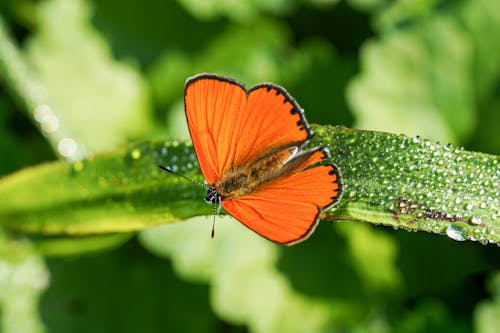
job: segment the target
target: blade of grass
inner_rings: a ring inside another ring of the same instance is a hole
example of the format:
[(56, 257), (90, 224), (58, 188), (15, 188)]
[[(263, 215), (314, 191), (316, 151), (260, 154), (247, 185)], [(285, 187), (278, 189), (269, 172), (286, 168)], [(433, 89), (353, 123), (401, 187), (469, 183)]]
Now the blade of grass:
[[(500, 242), (499, 199), (499, 157), (480, 153), (466, 151), (457, 147), (435, 143), (415, 137), (326, 126), (314, 126), (316, 135), (310, 145), (329, 144), (334, 163), (339, 166), (345, 188), (341, 202), (324, 214), (323, 219), (335, 221), (358, 221), (443, 234), (458, 240), (467, 239), (495, 243)], [(202, 180), (192, 147), (186, 144), (172, 143), (143, 142), (91, 159), (74, 163), (56, 162), (22, 170), (0, 180), (0, 226), (25, 232), (55, 235), (64, 234), (82, 235), (140, 230), (152, 226), (176, 221), (199, 215), (211, 215), (212, 207), (204, 203), (205, 190), (191, 183), (165, 173), (156, 167), (158, 162), (197, 180)]]
[(473, 240), (496, 243), (500, 241), (499, 201), (500, 187), (499, 157), (475, 152), (470, 152), (452, 145), (435, 143), (416, 136), (412, 138), (402, 135), (325, 126), (315, 128), (320, 141), (329, 143), (334, 162), (341, 168), (345, 186), (344, 198), (335, 211), (328, 212), (324, 218), (335, 220), (352, 220), (389, 225), (394, 227), (445, 234), (456, 240)]

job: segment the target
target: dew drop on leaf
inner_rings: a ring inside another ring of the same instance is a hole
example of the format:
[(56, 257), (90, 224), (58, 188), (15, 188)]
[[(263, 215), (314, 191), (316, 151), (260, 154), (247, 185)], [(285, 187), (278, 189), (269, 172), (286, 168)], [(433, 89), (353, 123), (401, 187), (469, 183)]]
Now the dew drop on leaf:
[(74, 156), (76, 152), (78, 147), (76, 142), (73, 139), (69, 138), (64, 138), (59, 141), (58, 145), (58, 149), (59, 153), (65, 157), (66, 157), (70, 158)]
[(471, 203), (470, 203), (466, 205), (466, 209), (470, 211), (472, 211), (475, 207), (475, 205)]
[(478, 225), (482, 223), (482, 219), (479, 217), (474, 216), (470, 218), (470, 222), (473, 224), (474, 224)]
[(448, 237), (457, 241), (465, 241), (466, 239), (464, 233), (464, 228), (461, 227), (455, 224), (450, 224), (446, 229), (446, 233)]

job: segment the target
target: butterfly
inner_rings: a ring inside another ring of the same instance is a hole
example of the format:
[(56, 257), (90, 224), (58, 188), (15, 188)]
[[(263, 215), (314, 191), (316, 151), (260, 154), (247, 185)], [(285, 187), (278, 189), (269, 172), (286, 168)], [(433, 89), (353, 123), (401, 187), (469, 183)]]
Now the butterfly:
[[(188, 125), (195, 152), (204, 178), (209, 185), (206, 200), (215, 207), (220, 205), (231, 215), (251, 230), (274, 242), (290, 245), (305, 240), (314, 230), (319, 221), (322, 212), (339, 201), (342, 194), (342, 183), (338, 168), (332, 164), (312, 166), (330, 157), (327, 147), (318, 147), (306, 150), (301, 149), (313, 136), (302, 109), (284, 88), (271, 83), (261, 83), (247, 90), (243, 84), (235, 80), (214, 74), (203, 73), (189, 78), (186, 82), (184, 101)], [(164, 170), (172, 172), (170, 169), (160, 166)]]

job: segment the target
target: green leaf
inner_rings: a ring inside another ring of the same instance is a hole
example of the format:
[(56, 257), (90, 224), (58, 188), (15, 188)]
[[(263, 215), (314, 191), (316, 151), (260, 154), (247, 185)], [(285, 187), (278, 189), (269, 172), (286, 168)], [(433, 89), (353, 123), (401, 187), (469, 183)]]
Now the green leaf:
[(491, 276), (488, 290), (489, 289), (494, 299), (492, 300), (484, 300), (478, 304), (475, 310), (474, 316), (475, 328), (475, 332), (482, 333), (495, 333), (500, 325), (500, 272), (497, 272)]
[(500, 3), (495, 0), (462, 1), (445, 3), (434, 0), (413, 0), (409, 1), (395, 1), (387, 4), (382, 1), (368, 2), (375, 8), (377, 25), (381, 33), (379, 37), (371, 39), (363, 46), (361, 54), (362, 72), (352, 81), (348, 94), (348, 99), (358, 120), (356, 127), (422, 136), (435, 140), (464, 144), (470, 142), (473, 148), (477, 146), (488, 147), (488, 151), (498, 153), (498, 138), (493, 124), (498, 124), (498, 105), (497, 90), (500, 65), (500, 41), (496, 32), (500, 29)]
[(113, 251), (108, 251), (97, 256), (84, 256), (70, 259), (52, 258), (47, 259), (47, 265), (50, 270), (51, 284), (41, 298), (40, 309), (47, 332), (70, 332), (81, 333), (88, 332), (103, 333), (112, 331), (125, 333), (140, 332), (148, 333), (159, 332), (218, 332), (217, 328), (220, 323), (211, 311), (208, 299), (208, 287), (204, 285), (194, 285), (181, 281), (174, 273), (169, 262), (160, 259), (147, 252), (133, 240)]
[(268, 11), (278, 13), (287, 12), (294, 3), (287, 0), (251, 0), (231, 1), (215, 0), (202, 2), (194, 0), (178, 0), (178, 2), (184, 6), (192, 15), (200, 19), (208, 19), (220, 16), (226, 16), (237, 21), (247, 21), (258, 16), (261, 11)]
[(211, 219), (195, 218), (180, 224), (163, 225), (140, 232), (140, 239), (143, 245), (152, 252), (162, 257), (172, 258), (174, 267), (177, 273), (188, 280), (199, 282), (209, 282), (212, 287), (210, 295), (215, 312), (230, 322), (247, 325), (253, 332), (327, 332), (333, 323), (343, 323), (351, 321), (357, 309), (351, 302), (343, 300), (326, 300), (319, 297), (310, 297), (296, 291), (283, 273), (278, 270), (275, 265), (279, 258), (280, 247), (247, 230), (244, 226), (229, 218), (220, 219), (217, 224), (215, 241), (210, 238)]
[(40, 4), (37, 11), (39, 22), (38, 31), (27, 41), (27, 59), (33, 66), (34, 71), (46, 94), (50, 107), (45, 106), (46, 115), (55, 117), (55, 124), (44, 131), (69, 137), (76, 141), (78, 148), (93, 152), (111, 149), (124, 142), (128, 138), (137, 138), (151, 129), (147, 87), (136, 69), (127, 64), (114, 60), (111, 51), (105, 41), (91, 25), (88, 4), (82, 1), (68, 1), (52, 0)]
[(416, 304), (414, 309), (410, 312), (408, 311), (403, 318), (400, 318), (401, 321), (395, 325), (396, 327), (394, 331), (405, 333), (432, 332), (445, 332), (464, 333), (469, 332), (461, 321), (453, 318), (450, 310), (439, 300), (426, 300), (424, 299)]
[(46, 257), (52, 257), (59, 256), (63, 257), (70, 256), (76, 256), (92, 254), (112, 249), (121, 245), (127, 241), (132, 237), (132, 234), (126, 233), (120, 233), (116, 234), (111, 234), (95, 235), (79, 237), (43, 237), (40, 239), (33, 239), (33, 247), (36, 252)]
[(3, 214), (0, 218), (2, 225), (22, 231), (56, 235), (61, 234), (83, 235), (138, 230), (161, 223), (171, 222), (202, 213), (209, 214), (212, 210), (200, 198), (204, 197), (204, 190), (166, 174), (157, 167), (156, 163), (161, 162), (174, 168), (180, 165), (178, 170), (188, 176), (195, 176), (193, 172), (196, 160), (191, 148), (183, 144), (142, 143), (131, 146), (128, 150), (119, 150), (115, 152), (72, 164), (61, 162), (49, 163), (38, 167), (25, 169), (1, 180), (0, 197), (6, 196), (6, 200), (0, 209)]
[(472, 81), (470, 75), (472, 67), (472, 50), (469, 42), (453, 19), (442, 18), (408, 30), (384, 35), (377, 41), (370, 41), (363, 47), (362, 54), (363, 71), (352, 83), (348, 92), (348, 99), (358, 120), (356, 127), (369, 129), (404, 133), (408, 135), (421, 135), (428, 138), (448, 142), (457, 142), (459, 138), (468, 137), (474, 127), (474, 98)]
[(500, 221), (499, 206), (500, 174), (500, 157), (474, 152), (469, 152), (449, 144), (445, 145), (414, 137), (367, 131), (352, 130), (338, 127), (324, 127), (316, 131), (319, 137), (327, 137), (334, 161), (340, 168), (345, 186), (344, 196), (336, 210), (327, 211), (326, 217), (335, 220), (355, 220), (390, 225), (411, 230), (423, 230), (447, 235), (456, 240), (468, 239), (496, 243), (500, 242)]
[[(325, 219), (336, 221), (350, 220), (389, 225), (394, 227), (445, 234), (456, 240), (473, 240), (496, 243), (500, 242), (499, 199), (499, 157), (466, 151), (458, 147), (434, 143), (422, 139), (384, 133), (354, 130), (341, 127), (315, 126), (316, 137), (310, 145), (329, 144), (334, 162), (339, 166), (345, 188), (341, 202), (323, 215)], [(188, 176), (201, 180), (192, 146), (175, 143), (146, 143), (133, 144), (128, 148), (73, 164), (57, 162), (23, 170), (0, 180), (0, 224), (5, 227), (27, 232), (37, 232), (45, 234), (73, 234), (78, 235), (133, 231), (198, 215), (211, 215), (212, 209), (202, 201), (206, 190), (157, 169), (156, 163), (161, 162)]]
[(146, 86), (137, 72), (131, 66), (112, 60), (111, 51), (97, 32), (91, 27), (89, 10), (83, 1), (68, 2), (56, 0), (40, 3), (37, 12), (40, 24), (36, 34), (27, 40), (27, 59), (10, 36), (0, 16), (0, 71), (8, 86), (22, 103), (23, 109), (51, 143), (53, 150), (73, 160), (77, 160), (87, 154), (110, 149), (130, 138), (138, 138), (153, 127), (149, 114), (149, 102)]
[[(0, 259), (0, 308), (2, 315), (0, 318), (0, 331), (5, 333), (16, 332), (44, 332), (43, 324), (38, 311), (38, 302), (41, 294), (47, 286), (49, 278), (47, 270), (43, 261), (39, 256), (29, 255), (20, 260), (13, 261), (5, 260), (4, 257)], [(0, 234), (0, 249), (5, 246), (5, 240)]]
[(363, 284), (370, 290), (393, 290), (400, 286), (401, 282), (401, 277), (399, 272), (395, 263), (398, 255), (398, 250), (395, 241), (388, 235), (365, 224), (339, 224), (338, 230), (345, 238), (351, 251), (352, 261), (355, 268), (359, 275), (363, 277)]
[(476, 149), (482, 146), (481, 150), (497, 154), (500, 153), (500, 133), (497, 129), (500, 122), (500, 97), (498, 93), (500, 66), (500, 41), (499, 34), (491, 31), (500, 31), (500, 2), (493, 0), (482, 0), (478, 1), (468, 1), (464, 6), (463, 12), (462, 16), (466, 30), (474, 42), (474, 71), (475, 75), (474, 80), (478, 103), (478, 124), (474, 135), (471, 139), (468, 145), (471, 149)]

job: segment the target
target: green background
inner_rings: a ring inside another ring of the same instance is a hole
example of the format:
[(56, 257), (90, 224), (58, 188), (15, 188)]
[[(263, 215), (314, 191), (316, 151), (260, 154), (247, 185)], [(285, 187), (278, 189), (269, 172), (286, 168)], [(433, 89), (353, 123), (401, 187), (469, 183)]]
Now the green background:
[[(183, 112), (182, 96), (186, 78), (200, 72), (214, 72), (236, 78), (249, 86), (267, 80), (284, 86), (304, 108), (309, 122), (408, 134), (497, 155), (500, 151), (500, 2), (494, 0), (445, 1), (431, 0), (396, 1), (368, 0), (332, 1), (326, 0), (166, 1), (0, 0), (0, 15), (20, 49), (21, 57), (36, 78), (35, 95), (52, 107), (59, 120), (59, 126), (90, 154), (106, 152), (138, 140), (189, 140)], [(2, 332), (422, 332), (497, 332), (500, 328), (500, 251), (496, 245), (461, 242), (429, 233), (415, 233), (359, 223), (323, 223), (308, 241), (290, 248), (268, 243), (226, 216), (218, 218), (215, 241), (210, 239), (211, 219), (202, 217), (128, 234), (62, 239), (42, 239), (0, 230), (0, 328)], [(38, 128), (34, 116), (8, 77), (0, 77), (0, 176), (5, 176), (25, 167), (60, 159), (52, 134)]]

